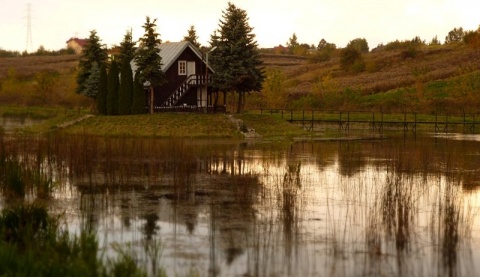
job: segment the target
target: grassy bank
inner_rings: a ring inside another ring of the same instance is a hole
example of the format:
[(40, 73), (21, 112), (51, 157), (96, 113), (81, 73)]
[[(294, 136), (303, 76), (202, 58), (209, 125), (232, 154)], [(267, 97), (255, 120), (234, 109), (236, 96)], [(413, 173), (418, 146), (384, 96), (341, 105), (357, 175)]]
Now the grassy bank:
[(119, 116), (96, 116), (85, 120), (66, 128), (65, 132), (72, 134), (92, 134), (97, 135), (120, 136), (157, 137), (181, 137), (204, 138), (241, 138), (240, 134), (224, 114), (166, 114)]
[[(120, 116), (95, 116), (76, 122), (80, 118), (84, 117), (90, 111), (85, 109), (73, 109), (53, 108), (19, 107), (0, 106), (0, 117), (28, 118), (38, 120), (36, 124), (17, 130), (22, 132), (31, 134), (57, 131), (61, 131), (71, 134), (85, 134), (106, 136), (153, 137), (165, 138), (170, 137), (231, 139), (243, 139), (243, 136), (237, 126), (228, 116), (221, 114), (171, 113)], [(232, 116), (243, 121), (242, 127), (252, 128), (265, 139), (290, 139), (294, 137), (307, 135), (308, 133), (297, 126), (290, 124), (284, 120), (268, 115), (246, 114)]]
[[(115, 136), (168, 137), (206, 138), (225, 139), (243, 139), (243, 136), (229, 117), (223, 114), (188, 114), (180, 113), (176, 114), (168, 113), (163, 114), (124, 116), (98, 116), (87, 119), (66, 129), (65, 131), (72, 134), (91, 134)], [(235, 118), (243, 120), (242, 126), (255, 129), (263, 138), (270, 139), (288, 139), (298, 136), (303, 136), (307, 133), (300, 128), (282, 120), (266, 115), (255, 115), (244, 114), (240, 115), (233, 115)]]
[[(403, 131), (406, 125), (409, 130), (413, 128), (424, 131), (435, 131), (436, 126), (439, 130), (452, 132), (473, 131), (476, 127), (472, 123), (478, 124), (479, 114), (441, 114), (403, 113), (311, 111), (292, 111), (266, 110), (261, 113), (257, 110), (246, 112), (242, 114), (231, 114), (165, 113), (150, 115), (111, 116), (89, 115), (89, 110), (83, 109), (0, 107), (0, 116), (6, 118), (28, 118), (37, 120), (34, 125), (16, 130), (28, 134), (34, 134), (59, 131), (69, 134), (82, 134), (104, 136), (149, 137), (168, 138), (227, 139), (241, 140), (246, 137), (241, 133), (254, 130), (259, 136), (253, 136), (267, 140), (292, 140), (296, 138), (334, 138), (352, 135), (342, 132), (337, 125), (340, 120), (345, 127), (348, 121), (349, 130), (370, 130), (373, 121), (377, 129), (381, 127), (393, 131)], [(321, 126), (329, 128), (316, 128), (314, 132), (305, 130), (300, 123), (304, 122), (306, 127), (310, 127), (312, 119), (323, 122), (316, 122), (315, 127)], [(296, 124), (291, 124), (287, 120), (295, 120)]]
[(83, 116), (89, 112), (89, 109), (76, 109), (48, 107), (22, 107), (4, 106), (0, 106), (0, 117), (7, 118), (29, 119), (36, 121), (34, 125), (17, 130), (26, 133), (43, 133), (54, 130), (62, 123), (74, 120)]

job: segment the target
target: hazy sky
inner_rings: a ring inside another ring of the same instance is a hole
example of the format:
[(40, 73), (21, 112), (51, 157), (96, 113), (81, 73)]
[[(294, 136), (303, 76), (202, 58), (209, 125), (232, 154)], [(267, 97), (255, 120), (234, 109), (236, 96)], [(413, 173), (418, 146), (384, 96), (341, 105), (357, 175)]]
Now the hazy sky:
[[(396, 39), (403, 40), (419, 36), (428, 42), (436, 35), (442, 42), (448, 32), (455, 27), (462, 27), (467, 30), (477, 29), (480, 23), (478, 13), (480, 2), (472, 0), (296, 0), (292, 1), (272, 0), (231, 0), (235, 5), (246, 10), (260, 47), (272, 47), (279, 44), (285, 44), (295, 31), (300, 43), (317, 44), (323, 38), (343, 48), (353, 38), (366, 38), (371, 49), (383, 42), (387, 43)], [(41, 45), (50, 50), (57, 50), (65, 47), (68, 39), (75, 36), (87, 39), (90, 30), (96, 30), (103, 43), (109, 46), (120, 43), (127, 30), (132, 29), (134, 39), (138, 39), (143, 33), (142, 26), (147, 15), (157, 19), (158, 31), (163, 41), (179, 41), (185, 36), (190, 25), (194, 25), (201, 43), (206, 45), (212, 33), (217, 27), (223, 11), (227, 6), (228, 0), (139, 0), (135, 1), (113, 0), (0, 0), (0, 49), (24, 51), (27, 46), (27, 4), (31, 3), (33, 51)]]

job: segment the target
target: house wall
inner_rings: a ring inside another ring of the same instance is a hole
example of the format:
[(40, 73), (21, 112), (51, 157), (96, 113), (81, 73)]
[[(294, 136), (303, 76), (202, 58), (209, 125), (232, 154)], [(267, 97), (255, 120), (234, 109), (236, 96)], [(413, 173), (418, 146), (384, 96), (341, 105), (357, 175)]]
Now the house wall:
[(83, 49), (82, 46), (81, 46), (74, 40), (70, 40), (67, 44), (67, 48), (70, 48), (74, 50), (76, 54), (80, 54), (81, 53)]
[[(206, 67), (204, 63), (191, 49), (187, 47), (183, 53), (179, 57), (167, 70), (165, 73), (168, 81), (168, 83), (162, 86), (155, 89), (155, 105), (158, 106), (162, 105), (165, 100), (185, 81), (188, 76), (184, 75), (178, 75), (178, 61), (195, 61), (195, 70), (197, 75), (201, 75), (205, 74)], [(193, 87), (184, 98), (179, 103), (179, 105), (185, 103), (188, 105), (196, 105), (196, 89), (197, 88)]]

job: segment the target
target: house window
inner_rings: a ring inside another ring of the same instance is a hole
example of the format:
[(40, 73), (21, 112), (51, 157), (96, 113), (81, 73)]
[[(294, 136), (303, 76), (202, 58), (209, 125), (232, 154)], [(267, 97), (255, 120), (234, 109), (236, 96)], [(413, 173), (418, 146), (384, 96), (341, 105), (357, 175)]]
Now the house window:
[(187, 74), (186, 63), (187, 65), (186, 61), (179, 61), (178, 64), (178, 74), (181, 75), (185, 75)]

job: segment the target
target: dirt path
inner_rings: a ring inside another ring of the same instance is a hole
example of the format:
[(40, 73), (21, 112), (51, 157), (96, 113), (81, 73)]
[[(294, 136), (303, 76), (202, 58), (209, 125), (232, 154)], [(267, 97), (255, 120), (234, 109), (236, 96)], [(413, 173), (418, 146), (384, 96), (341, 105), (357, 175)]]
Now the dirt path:
[(232, 115), (226, 115), (229, 119), (229, 120), (235, 124), (237, 130), (239, 130), (244, 136), (244, 138), (249, 139), (259, 139), (263, 137), (254, 130), (256, 129), (250, 128), (246, 128), (246, 130), (244, 130), (245, 128), (243, 122), (243, 120), (236, 118)]
[(61, 128), (62, 129), (68, 127), (84, 120), (94, 116), (95, 115), (89, 114), (88, 114), (74, 120), (68, 121), (63, 123), (59, 125), (57, 125), (57, 128)]

